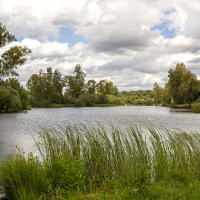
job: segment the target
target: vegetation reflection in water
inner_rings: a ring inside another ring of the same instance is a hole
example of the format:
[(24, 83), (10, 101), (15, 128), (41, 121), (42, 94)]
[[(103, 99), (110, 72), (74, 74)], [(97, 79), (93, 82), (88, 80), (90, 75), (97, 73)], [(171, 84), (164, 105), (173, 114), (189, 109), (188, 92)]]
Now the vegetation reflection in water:
[(122, 130), (118, 127), (112, 125), (108, 128), (99, 124), (93, 125), (73, 125), (69, 124), (62, 126), (60, 130), (52, 128), (42, 128), (35, 142), (37, 148), (40, 153), (40, 157), (34, 156), (32, 152), (27, 155), (20, 153), (6, 159), (0, 167), (0, 179), (1, 189), (9, 199), (82, 199), (145, 199), (148, 197), (150, 199), (200, 199), (200, 135), (196, 132), (192, 132), (188, 133), (181, 130), (171, 130), (165, 129), (159, 130), (152, 126), (147, 127), (148, 132), (144, 133), (138, 127), (129, 123), (128, 127)]

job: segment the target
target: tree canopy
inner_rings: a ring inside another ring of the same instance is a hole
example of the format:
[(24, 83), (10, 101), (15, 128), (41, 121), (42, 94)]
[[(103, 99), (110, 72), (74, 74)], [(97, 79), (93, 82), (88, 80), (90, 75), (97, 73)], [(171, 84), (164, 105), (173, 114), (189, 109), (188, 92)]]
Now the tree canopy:
[[(30, 53), (31, 53), (31, 50), (26, 47), (16, 46), (12, 46), (14, 47), (11, 47), (3, 53), (0, 57), (0, 79), (10, 76), (18, 76), (18, 74), (16, 71), (17, 67), (24, 64), (25, 63), (27, 59), (25, 56)], [(11, 34), (7, 31), (5, 26), (3, 26), (0, 22), (0, 48), (2, 48), (12, 42), (16, 41), (16, 40), (15, 36)]]
[(157, 83), (155, 83), (154, 88), (154, 94), (153, 92), (154, 98), (154, 102), (157, 103), (161, 103), (164, 105), (168, 105), (172, 103), (179, 104), (190, 104), (198, 98), (199, 94), (199, 83), (195, 74), (193, 74), (190, 70), (186, 69), (185, 64), (183, 63), (178, 63), (175, 68), (176, 69), (171, 69), (168, 71), (168, 75), (169, 79), (165, 85), (165, 88), (160, 87)]
[[(29, 98), (27, 90), (24, 89), (16, 78), (9, 78), (9, 76), (17, 76), (19, 75), (16, 70), (19, 66), (24, 64), (28, 58), (24, 57), (29, 53), (31, 53), (31, 50), (26, 47), (16, 46), (12, 46), (7, 50), (3, 52), (0, 56), (0, 112), (17, 112), (17, 111), (29, 109)], [(3, 26), (0, 22), (0, 48), (4, 48), (5, 47), (16, 40), (15, 36), (11, 34), (7, 31), (5, 26)]]
[(199, 88), (197, 78), (195, 74), (194, 74), (189, 70), (187, 70), (184, 64), (184, 63), (179, 64), (178, 62), (175, 69), (170, 69), (168, 73), (169, 73), (168, 78), (169, 76), (168, 84), (167, 82), (169, 89), (169, 93), (173, 99), (173, 101), (177, 104), (183, 103), (187, 103), (191, 104), (198, 96), (198, 92)]

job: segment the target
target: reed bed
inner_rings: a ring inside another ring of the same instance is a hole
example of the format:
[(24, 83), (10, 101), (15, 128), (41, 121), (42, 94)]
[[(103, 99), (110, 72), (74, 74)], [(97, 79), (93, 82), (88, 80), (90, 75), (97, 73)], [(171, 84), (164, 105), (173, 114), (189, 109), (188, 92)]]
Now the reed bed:
[[(39, 137), (34, 138), (36, 146), (40, 154), (39, 158), (31, 153), (27, 156), (21, 152), (8, 158), (0, 165), (0, 188), (9, 199), (19, 199), (23, 200), (28, 199), (69, 199), (75, 194), (84, 194), (85, 199), (100, 199), (91, 195), (97, 191), (103, 190), (105, 195), (111, 195), (110, 199), (129, 199), (118, 195), (124, 192), (132, 199), (145, 199), (146, 197), (154, 199), (159, 196), (159, 191), (163, 190), (160, 195), (170, 197), (174, 195), (174, 188), (170, 186), (179, 185), (184, 191), (181, 190), (178, 195), (187, 199), (199, 199), (200, 167), (200, 134), (196, 132), (187, 132), (180, 130), (157, 129), (152, 126), (147, 127), (145, 133), (138, 127), (129, 123), (126, 128), (122, 130), (118, 127), (110, 125), (106, 128), (100, 124), (90, 125), (81, 124), (77, 125), (67, 124), (58, 129), (50, 128), (42, 128), (39, 133)], [(158, 188), (156, 193), (155, 189), (159, 185), (163, 186)], [(112, 191), (112, 196), (108, 191)]]

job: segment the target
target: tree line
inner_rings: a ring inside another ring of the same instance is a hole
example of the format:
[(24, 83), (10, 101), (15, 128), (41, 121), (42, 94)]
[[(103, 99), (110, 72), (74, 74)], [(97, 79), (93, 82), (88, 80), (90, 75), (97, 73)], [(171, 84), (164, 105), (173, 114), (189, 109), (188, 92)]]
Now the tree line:
[(96, 104), (108, 104), (109, 102), (107, 95), (113, 95), (118, 96), (118, 89), (116, 85), (115, 87), (111, 81), (101, 80), (97, 83), (96, 81), (92, 79), (87, 81), (87, 83), (85, 79), (86, 75), (83, 71), (80, 64), (77, 64), (74, 70), (73, 75), (65, 75), (63, 78), (61, 73), (56, 69), (53, 71), (51, 67), (47, 68), (46, 72), (40, 70), (38, 74), (33, 74), (29, 79), (27, 83), (27, 88), (30, 93), (30, 101), (32, 106), (41, 107), (45, 107), (51, 104), (73, 104), (76, 106), (93, 106)]

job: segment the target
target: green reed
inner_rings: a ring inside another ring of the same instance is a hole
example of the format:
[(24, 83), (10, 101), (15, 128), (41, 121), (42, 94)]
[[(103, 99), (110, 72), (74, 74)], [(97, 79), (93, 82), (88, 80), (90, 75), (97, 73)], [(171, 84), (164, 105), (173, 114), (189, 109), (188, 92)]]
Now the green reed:
[(59, 191), (59, 195), (67, 197), (74, 192), (80, 191), (86, 194), (91, 193), (103, 187), (106, 190), (119, 188), (123, 185), (128, 188), (137, 188), (131, 194), (141, 191), (147, 186), (155, 185), (163, 182), (167, 184), (175, 183), (188, 184), (196, 184), (200, 179), (200, 134), (196, 132), (187, 132), (180, 130), (157, 129), (152, 126), (147, 127), (145, 132), (138, 127), (129, 123), (125, 129), (110, 125), (105, 127), (100, 124), (90, 125), (81, 124), (77, 125), (66, 124), (59, 129), (49, 128), (41, 128), (38, 138), (34, 138), (36, 146), (40, 155), (38, 158), (31, 153), (27, 155), (19, 153), (5, 160), (0, 166), (0, 190), (4, 191), (7, 197), (11, 199), (25, 199), (26, 195), (33, 199), (52, 199)]

